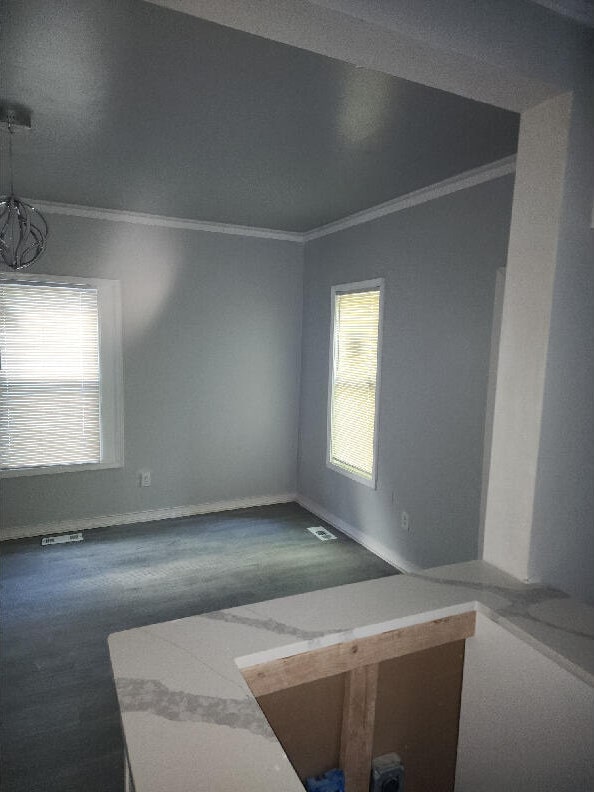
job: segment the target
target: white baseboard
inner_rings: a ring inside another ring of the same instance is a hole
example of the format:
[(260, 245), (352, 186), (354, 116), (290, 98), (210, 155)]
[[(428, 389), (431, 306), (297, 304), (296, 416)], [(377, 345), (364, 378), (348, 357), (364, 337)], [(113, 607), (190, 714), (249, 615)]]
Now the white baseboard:
[(296, 500), (296, 493), (280, 493), (282, 494), (256, 496), (227, 501), (220, 501), (201, 504), (150, 510), (69, 520), (26, 526), (16, 526), (0, 531), (0, 541), (63, 533), (67, 533), (96, 528), (147, 522), (158, 520), (185, 517), (252, 507), (292, 502)]
[(388, 548), (380, 542), (368, 536), (361, 531), (330, 512), (320, 505), (302, 494), (297, 494), (296, 501), (304, 508), (342, 532), (377, 556), (402, 572), (415, 573), (419, 572), (421, 568), (407, 561), (398, 554)]
[(305, 496), (294, 492), (250, 497), (226, 501), (221, 501), (190, 505), (108, 515), (23, 526), (13, 526), (0, 532), (0, 541), (89, 530), (94, 528), (133, 524), (173, 518), (180, 518), (260, 506), (296, 502), (402, 572), (418, 572), (420, 568), (410, 563), (384, 545), (330, 512)]

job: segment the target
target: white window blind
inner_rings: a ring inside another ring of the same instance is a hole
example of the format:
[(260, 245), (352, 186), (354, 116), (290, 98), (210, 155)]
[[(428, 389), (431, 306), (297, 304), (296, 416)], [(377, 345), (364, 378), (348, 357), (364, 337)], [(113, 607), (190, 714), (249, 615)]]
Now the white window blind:
[(99, 339), (97, 289), (85, 286), (0, 281), (0, 468), (7, 470), (43, 466), (95, 463), (101, 460)]
[(333, 290), (333, 351), (329, 433), (330, 445), (329, 462), (365, 480), (373, 481), (375, 473), (376, 396), (378, 375), (378, 356), (381, 298), (380, 286), (363, 290), (343, 291)]

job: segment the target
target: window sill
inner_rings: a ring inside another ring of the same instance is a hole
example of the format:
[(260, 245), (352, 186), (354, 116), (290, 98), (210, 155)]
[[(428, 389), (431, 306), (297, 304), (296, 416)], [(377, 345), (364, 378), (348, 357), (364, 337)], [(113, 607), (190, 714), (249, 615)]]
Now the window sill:
[(44, 466), (16, 469), (10, 469), (0, 470), (0, 479), (21, 477), (24, 476), (53, 475), (57, 474), (84, 471), (123, 468), (123, 462), (119, 461), (113, 461), (111, 462), (88, 463), (67, 465)]
[(326, 467), (367, 487), (374, 490), (377, 488), (377, 476), (374, 474), (372, 478), (368, 478), (340, 466), (327, 459), (326, 462)]

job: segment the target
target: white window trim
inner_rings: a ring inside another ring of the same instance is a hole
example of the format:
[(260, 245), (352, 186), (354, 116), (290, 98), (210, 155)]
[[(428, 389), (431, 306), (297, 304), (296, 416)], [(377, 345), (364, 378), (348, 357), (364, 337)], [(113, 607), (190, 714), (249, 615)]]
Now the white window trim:
[[(330, 469), (370, 488), (375, 490), (377, 486), (377, 479), (379, 440), (379, 407), (380, 399), (383, 339), (383, 319), (385, 282), (383, 278), (377, 278), (364, 281), (334, 285), (331, 289), (331, 317), (328, 376), (326, 465)], [(375, 397), (374, 431), (373, 450), (373, 468), (371, 478), (367, 478), (333, 462), (331, 458), (331, 423), (334, 374), (335, 308), (335, 298), (337, 294), (368, 291), (379, 289), (379, 305), (376, 388)]]
[(53, 275), (33, 274), (23, 274), (19, 273), (0, 273), (0, 281), (28, 281), (42, 284), (91, 286), (97, 290), (98, 302), (101, 387), (100, 393), (101, 425), (101, 461), (96, 463), (39, 466), (0, 470), (0, 479), (18, 477), (115, 468), (124, 466), (123, 398), (122, 322), (120, 284), (117, 280), (65, 277)]

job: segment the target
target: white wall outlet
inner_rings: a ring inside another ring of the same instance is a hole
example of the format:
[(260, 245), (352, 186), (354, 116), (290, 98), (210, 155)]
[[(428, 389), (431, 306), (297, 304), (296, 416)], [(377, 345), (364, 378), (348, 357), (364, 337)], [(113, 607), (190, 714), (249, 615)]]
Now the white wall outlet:
[(401, 529), (407, 533), (410, 529), (410, 520), (408, 512), (407, 512), (403, 510), (401, 513)]
[(151, 485), (151, 471), (147, 470), (143, 470), (145, 471), (140, 471), (139, 476), (139, 487), (147, 487)]

